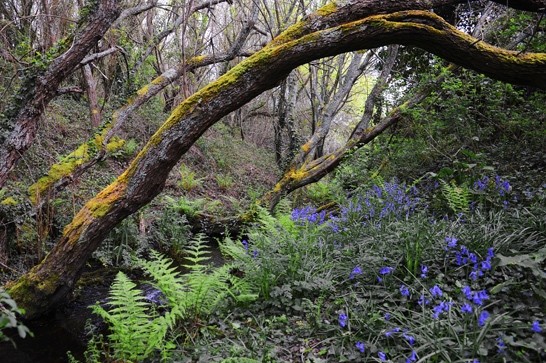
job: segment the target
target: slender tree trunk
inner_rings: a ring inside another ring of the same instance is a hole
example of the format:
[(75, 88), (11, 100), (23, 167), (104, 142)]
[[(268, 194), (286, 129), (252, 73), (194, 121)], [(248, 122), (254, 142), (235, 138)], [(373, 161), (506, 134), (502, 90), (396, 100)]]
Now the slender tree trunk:
[[(3, 225), (1, 218), (0, 221), (0, 261), (3, 265), (7, 265), (8, 259), (8, 252), (7, 233), (7, 227), (4, 223)], [(4, 266), (0, 265), (0, 271)]]
[(93, 75), (91, 67), (89, 64), (85, 64), (82, 68), (83, 73), (85, 82), (89, 105), (91, 124), (92, 128), (95, 129), (101, 124), (101, 119), (100, 108), (98, 100), (97, 91), (97, 83)]

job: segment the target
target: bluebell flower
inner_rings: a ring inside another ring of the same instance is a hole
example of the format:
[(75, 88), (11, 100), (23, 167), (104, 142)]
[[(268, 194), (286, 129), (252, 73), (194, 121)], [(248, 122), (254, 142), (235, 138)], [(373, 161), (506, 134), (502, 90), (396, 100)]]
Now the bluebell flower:
[(486, 189), (489, 179), (487, 176), (482, 179), (478, 180), (474, 183), (474, 189), (476, 189), (478, 191), (483, 191)]
[(396, 327), (392, 329), (385, 332), (385, 336), (390, 337), (395, 333), (401, 332), (399, 331), (402, 330), (398, 327)]
[(409, 363), (417, 361), (417, 358), (416, 351), (412, 350), (412, 351), (409, 357), (406, 358), (406, 363)]
[(253, 258), (257, 258), (259, 254), (258, 250), (254, 249), (256, 250), (253, 250), (253, 252), (252, 256)]
[(403, 336), (410, 345), (411, 346), (413, 346), (415, 343), (415, 338), (413, 336), (409, 335), (408, 335), (404, 333)]
[(495, 248), (491, 247), (489, 249), (488, 247), (487, 253), (488, 259), (491, 258), (495, 257), (494, 256), (494, 249)]
[(450, 309), (451, 305), (452, 304), (444, 301), (441, 301), (440, 303), (436, 305), (433, 309), (433, 317), (434, 319), (438, 319), (440, 314), (445, 311), (447, 311)]
[(423, 279), (427, 278), (428, 268), (426, 265), (421, 265), (421, 273), (420, 277)]
[(541, 333), (542, 331), (542, 327), (541, 329), (540, 322), (538, 320), (534, 320), (536, 321), (533, 321), (531, 328), (532, 331), (536, 333)]
[(245, 250), (246, 251), (248, 252), (249, 245), (247, 240), (243, 239), (241, 242)]
[(433, 297), (439, 297), (443, 295), (443, 294), (442, 290), (437, 286), (439, 285), (434, 285), (431, 289), (430, 287), (430, 292)]
[(352, 271), (350, 274), (349, 278), (352, 279), (353, 279), (357, 276), (362, 274), (362, 271), (360, 267), (358, 266), (356, 266)]
[(511, 190), (511, 186), (508, 180), (503, 180), (500, 186), (502, 191), (509, 192)]
[(455, 255), (456, 263), (459, 267), (460, 266), (463, 264), (463, 258), (462, 254), (457, 252)]
[(473, 312), (473, 309), (471, 305), (467, 303), (466, 303), (462, 305), (460, 309), (462, 313), (464, 313), (469, 314)]
[(363, 342), (359, 341), (357, 341), (355, 345), (358, 350), (362, 353), (364, 353), (365, 349), (365, 344)]
[(448, 248), (455, 248), (457, 245), (458, 239), (454, 237), (448, 236), (444, 238), (446, 239), (445, 240)]
[(385, 266), (386, 267), (382, 267), (379, 272), (382, 275), (386, 275), (391, 273), (394, 269), (393, 267)]
[(471, 300), (473, 295), (471, 288), (468, 286), (464, 286), (461, 290), (464, 294), (466, 298), (466, 299)]
[(400, 290), (401, 295), (407, 297), (410, 295), (410, 291), (409, 291), (408, 287), (402, 284), (399, 290)]
[(491, 270), (492, 266), (491, 265), (490, 259), (487, 259), (481, 262), (481, 270), (483, 271), (487, 271)]
[(472, 296), (472, 302), (477, 305), (481, 306), (484, 302), (484, 301), (489, 299), (489, 295), (488, 295), (486, 290), (482, 290), (480, 291), (474, 292)]
[(342, 328), (346, 327), (348, 318), (346, 314), (342, 313), (340, 313), (338, 319), (339, 324)]
[(387, 313), (384, 314), (384, 319), (387, 321), (389, 321), (391, 317), (391, 314), (387, 312)]
[(481, 312), (478, 318), (478, 325), (481, 327), (483, 327), (488, 319), (489, 319), (490, 315), (491, 314), (485, 310)]
[(427, 305), (431, 302), (423, 295), (425, 294), (421, 294), (421, 295), (418, 301), (418, 304), (422, 306)]
[(507, 347), (505, 343), (502, 338), (503, 337), (499, 337), (496, 339), (497, 345), (497, 352), (501, 354), (505, 352), (505, 350)]
[(474, 281), (478, 279), (479, 277), (483, 276), (483, 270), (482, 272), (479, 268), (478, 270), (478, 265), (476, 264), (473, 269), (473, 270), (469, 275), (470, 278)]
[(387, 357), (386, 359), (386, 354), (384, 352), (380, 351), (378, 353), (378, 357), (379, 357), (381, 361), (386, 361)]

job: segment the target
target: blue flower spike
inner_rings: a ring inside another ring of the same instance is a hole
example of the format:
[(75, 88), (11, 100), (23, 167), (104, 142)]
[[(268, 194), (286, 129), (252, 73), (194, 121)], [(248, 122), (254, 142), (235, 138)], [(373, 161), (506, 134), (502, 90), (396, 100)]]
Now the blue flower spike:
[(430, 290), (431, 295), (434, 297), (440, 297), (444, 294), (443, 293), (442, 291), (438, 285), (434, 285)]
[(488, 312), (485, 310), (481, 312), (478, 318), (478, 325), (481, 327), (483, 327), (486, 323), (490, 316), (489, 312)]
[(355, 346), (357, 349), (358, 350), (362, 353), (366, 352), (365, 351), (365, 344), (363, 342), (359, 341), (357, 341), (355, 345)]
[(346, 327), (348, 318), (346, 314), (344, 313), (340, 313), (338, 319), (339, 324), (342, 328)]

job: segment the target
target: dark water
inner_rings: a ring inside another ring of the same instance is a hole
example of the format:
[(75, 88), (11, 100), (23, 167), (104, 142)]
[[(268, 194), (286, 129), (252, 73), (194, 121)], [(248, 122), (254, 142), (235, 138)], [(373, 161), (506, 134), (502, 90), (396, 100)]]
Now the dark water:
[(74, 301), (58, 309), (50, 315), (34, 321), (25, 322), (26, 326), (33, 332), (34, 337), (19, 338), (15, 331), (5, 331), (16, 342), (16, 349), (10, 342), (0, 343), (0, 363), (63, 363), (68, 361), (66, 352), (70, 351), (74, 357), (83, 362), (83, 354), (86, 348), (87, 337), (85, 331), (86, 321), (95, 326), (101, 326), (100, 319), (94, 315), (88, 307), (97, 301), (104, 302), (107, 295), (111, 278), (107, 283), (89, 286), (79, 291)]

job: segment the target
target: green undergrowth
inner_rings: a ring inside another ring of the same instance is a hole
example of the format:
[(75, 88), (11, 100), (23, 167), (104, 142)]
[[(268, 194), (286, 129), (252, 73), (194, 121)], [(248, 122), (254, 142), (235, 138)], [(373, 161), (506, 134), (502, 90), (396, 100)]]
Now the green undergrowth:
[[(451, 210), (451, 203), (429, 204), (433, 200), (451, 198), (439, 187), (432, 189), (427, 181), (410, 185), (392, 180), (371, 184), (344, 200), (335, 211), (318, 210), (311, 206), (293, 209), (281, 208), (276, 218), (258, 209), (258, 219), (244, 234), (242, 239), (224, 238), (219, 244), (227, 264), (219, 268), (203, 268), (205, 246), (199, 240), (190, 245), (191, 256), (187, 261), (188, 275), (178, 275), (171, 263), (154, 253), (152, 262), (139, 262), (146, 270), (157, 269), (165, 275), (152, 274), (154, 286), (164, 293), (168, 312), (172, 312), (171, 294), (183, 293), (183, 301), (191, 301), (163, 341), (170, 345), (152, 349), (154, 359), (181, 362), (455, 362), (540, 362), (545, 360), (546, 296), (546, 228), (543, 191), (537, 191), (530, 199), (513, 202), (519, 191), (509, 188), (503, 178), (493, 179), (489, 185), (483, 177), (470, 189), (468, 210)], [(147, 304), (142, 306), (151, 327), (163, 315)], [(112, 355), (119, 339), (111, 335), (104, 343)], [(204, 280), (221, 289), (202, 290)], [(142, 294), (131, 293), (130, 298), (140, 302)]]
[(278, 173), (272, 151), (243, 141), (238, 134), (234, 134), (232, 130), (222, 123), (218, 123), (205, 133), (182, 159), (183, 164), (179, 167), (179, 174), (177, 180), (177, 188), (171, 188), (172, 194), (177, 195), (179, 190), (191, 198), (219, 199), (228, 211), (234, 211), (233, 200), (237, 200), (248, 206), (251, 201), (252, 195), (257, 195), (271, 187), (275, 183)]
[(189, 243), (185, 266), (188, 272), (182, 275), (171, 260), (157, 252), (151, 251), (151, 259), (134, 261), (151, 279), (148, 283), (155, 288), (146, 294), (122, 272), (118, 273), (111, 288), (106, 306), (97, 304), (92, 307), (94, 313), (100, 316), (109, 325), (109, 334), (105, 337), (96, 334), (91, 341), (86, 354), (86, 362), (127, 361), (139, 362), (152, 358), (156, 361), (170, 361), (178, 338), (187, 334), (190, 340), (192, 333), (192, 327), (198, 326), (214, 311), (229, 301), (233, 304), (246, 304), (257, 298), (250, 285), (230, 272), (233, 267), (229, 264), (213, 269), (207, 264), (209, 252), (203, 236), (198, 236)]
[(422, 211), (426, 199), (411, 195), (405, 185), (387, 183), (346, 202), (338, 215), (329, 219), (313, 208), (296, 209), (290, 218), (275, 219), (263, 213), (260, 221), (242, 241), (226, 240), (222, 245), (224, 252), (231, 257), (247, 280), (259, 289), (260, 300), (249, 307), (218, 311), (200, 331), (199, 338), (190, 345), (181, 345), (183, 354), (176, 356), (180, 361), (195, 362), (221, 361), (227, 358), (244, 357), (263, 362), (292, 362), (300, 360), (314, 362), (414, 362), (418, 361), (437, 362), (538, 362), (545, 359), (546, 342), (542, 333), (545, 327), (546, 277), (543, 271), (546, 260), (546, 226), (543, 219), (544, 207), (538, 201), (529, 208), (500, 208), (481, 209), (451, 217), (437, 217)]

